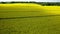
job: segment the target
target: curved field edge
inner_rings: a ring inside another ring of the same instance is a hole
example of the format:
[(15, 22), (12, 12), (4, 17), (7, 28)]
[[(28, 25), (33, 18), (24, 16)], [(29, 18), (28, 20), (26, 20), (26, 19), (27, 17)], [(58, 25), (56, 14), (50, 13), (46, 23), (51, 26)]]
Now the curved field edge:
[(16, 3), (14, 4), (0, 4), (0, 18), (5, 18), (14, 17), (18, 17), (31, 16), (39, 16), (52, 15), (59, 15), (60, 13), (60, 6), (42, 6), (37, 4), (31, 3)]

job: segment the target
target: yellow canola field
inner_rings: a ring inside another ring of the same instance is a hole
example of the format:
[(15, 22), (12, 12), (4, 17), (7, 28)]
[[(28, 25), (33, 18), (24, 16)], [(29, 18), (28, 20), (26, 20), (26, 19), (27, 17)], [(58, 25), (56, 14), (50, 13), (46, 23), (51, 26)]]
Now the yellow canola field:
[(42, 6), (37, 4), (31, 3), (17, 3), (13, 4), (0, 4), (0, 10), (29, 10), (27, 11), (32, 10), (36, 10), (36, 11), (40, 10), (41, 11), (42, 10), (46, 12), (51, 13), (60, 14), (60, 6)]

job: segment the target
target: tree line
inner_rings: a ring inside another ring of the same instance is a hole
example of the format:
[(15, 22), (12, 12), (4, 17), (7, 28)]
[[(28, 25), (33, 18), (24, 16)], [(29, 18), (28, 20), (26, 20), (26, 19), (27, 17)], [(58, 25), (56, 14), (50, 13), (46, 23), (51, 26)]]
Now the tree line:
[(12, 2), (14, 1), (10, 2), (0, 2), (0, 4), (7, 4), (18, 3), (34, 3), (39, 4), (43, 6), (60, 6), (60, 2), (36, 2), (32, 1), (26, 2), (19, 2), (21, 1), (17, 2)]

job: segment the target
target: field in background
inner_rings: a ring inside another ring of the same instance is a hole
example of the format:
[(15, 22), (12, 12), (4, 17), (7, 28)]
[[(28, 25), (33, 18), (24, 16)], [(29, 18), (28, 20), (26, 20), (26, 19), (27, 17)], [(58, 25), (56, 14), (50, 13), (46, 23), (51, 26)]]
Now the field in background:
[(30, 4), (26, 3), (28, 4), (0, 4), (0, 34), (60, 34), (60, 6), (43, 6), (36, 4)]
[[(42, 6), (38, 4), (30, 3), (22, 3), (24, 4), (21, 3), (19, 4), (0, 4), (0, 16), (1, 14), (0, 18), (9, 17), (19, 17), (23, 16), (21, 17), (28, 16), (40, 16), (45, 15), (49, 15), (54, 14), (52, 15), (60, 14), (60, 6)], [(8, 14), (8, 15), (7, 16), (7, 14)]]

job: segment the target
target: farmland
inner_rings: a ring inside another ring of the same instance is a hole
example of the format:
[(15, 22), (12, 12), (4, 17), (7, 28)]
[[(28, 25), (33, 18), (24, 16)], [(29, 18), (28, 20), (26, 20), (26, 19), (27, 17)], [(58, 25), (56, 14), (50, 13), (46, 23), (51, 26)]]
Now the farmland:
[(32, 3), (25, 3), (27, 4), (23, 3), (24, 4), (21, 3), (17, 4), (19, 3), (15, 4), (17, 3), (13, 4), (0, 4), (0, 34), (60, 34), (60, 6), (43, 6), (36, 4), (32, 4), (34, 3), (30, 4)]

